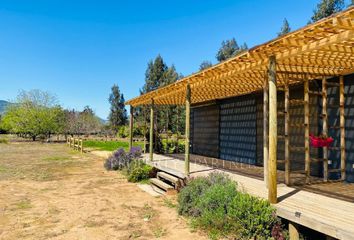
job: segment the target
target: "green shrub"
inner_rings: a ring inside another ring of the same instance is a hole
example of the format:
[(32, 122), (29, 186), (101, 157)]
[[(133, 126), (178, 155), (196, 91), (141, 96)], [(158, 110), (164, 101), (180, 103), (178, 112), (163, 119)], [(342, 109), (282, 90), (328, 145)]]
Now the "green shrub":
[(129, 182), (137, 182), (148, 179), (151, 177), (153, 171), (153, 167), (144, 163), (142, 160), (135, 160), (131, 162), (127, 169), (127, 177)]
[(200, 199), (201, 195), (210, 187), (210, 182), (207, 178), (199, 177), (198, 177), (189, 182), (189, 184), (181, 190), (178, 196), (178, 213), (182, 215), (190, 216), (197, 217), (195, 216), (200, 216), (201, 212), (198, 208), (197, 204)]
[(8, 144), (8, 140), (4, 138), (1, 138), (0, 141), (0, 143)]
[(207, 230), (211, 238), (228, 237), (239, 239), (248, 239), (252, 238), (263, 239), (267, 239), (272, 237), (272, 230), (277, 226), (277, 235), (273, 239), (283, 239), (281, 226), (275, 214), (275, 210), (268, 202), (237, 190), (237, 183), (233, 182), (226, 174), (217, 173), (213, 173), (206, 177), (201, 177), (193, 179), (188, 183), (186, 187), (181, 190), (178, 197), (178, 210), (179, 214), (191, 217), (192, 222), (194, 226)]
[(187, 185), (187, 186), (182, 189), (178, 196), (178, 200), (179, 206), (178, 210), (179, 214), (183, 215), (196, 217), (200, 216), (201, 212), (199, 202), (206, 191), (213, 185), (223, 185), (226, 183), (230, 183), (231, 181), (226, 174), (220, 173), (212, 173), (205, 177), (198, 177), (191, 180)]
[(117, 136), (121, 138), (127, 138), (125, 137), (129, 136), (129, 127), (127, 126), (120, 126), (118, 129)]
[(278, 221), (275, 214), (275, 209), (270, 205), (268, 201), (257, 198), (250, 195), (246, 193), (239, 192), (233, 199), (228, 206), (228, 215), (233, 222), (237, 222), (240, 227), (240, 232), (241, 236), (248, 239), (261, 236), (266, 238), (271, 237), (272, 229)]
[(236, 183), (231, 181), (228, 178), (226, 183), (222, 184), (219, 182), (210, 186), (204, 193), (198, 202), (197, 207), (201, 212), (200, 216), (196, 220), (196, 224), (202, 228), (208, 230), (209, 232), (213, 232), (213, 235), (226, 235), (224, 236), (230, 235), (233, 229), (238, 229), (233, 226), (238, 222), (233, 222), (228, 216), (228, 205), (233, 201), (234, 197), (238, 194), (237, 189)]

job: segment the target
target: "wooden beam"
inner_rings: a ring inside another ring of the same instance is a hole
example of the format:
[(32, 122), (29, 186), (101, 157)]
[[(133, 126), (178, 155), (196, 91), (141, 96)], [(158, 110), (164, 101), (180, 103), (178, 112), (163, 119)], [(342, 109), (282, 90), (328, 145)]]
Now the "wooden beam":
[[(322, 80), (322, 133), (327, 136), (328, 136), (328, 123), (327, 104), (327, 82), (326, 77), (323, 77)], [(326, 183), (328, 180), (328, 147), (323, 147), (323, 179)]]
[(346, 178), (346, 153), (345, 148), (346, 150), (345, 143), (345, 98), (344, 93), (345, 95), (344, 82), (344, 77), (342, 76), (339, 77), (340, 85), (339, 89), (340, 91), (340, 137), (341, 157), (341, 180), (343, 180), (343, 182)]
[(264, 177), (265, 185), (266, 185), (268, 189), (268, 163), (269, 159), (268, 156), (269, 152), (268, 143), (268, 104), (269, 99), (268, 96), (268, 77), (265, 77), (263, 92), (263, 159)]
[(151, 98), (150, 115), (150, 138), (149, 147), (150, 161), (153, 161), (153, 141), (154, 125), (154, 100), (152, 99)]
[(133, 146), (133, 126), (134, 122), (133, 124), (134, 118), (134, 107), (132, 106), (130, 106), (130, 119), (129, 134), (129, 149), (131, 150)]
[(191, 89), (189, 83), (186, 88), (186, 104), (185, 115), (186, 119), (185, 120), (185, 175), (188, 176), (189, 176), (190, 170), (190, 115), (191, 95)]
[(298, 224), (291, 222), (289, 222), (288, 225), (289, 235), (289, 239), (292, 240), (299, 240), (300, 238), (300, 236), (298, 228)]
[(309, 84), (308, 77), (306, 74), (304, 81), (304, 131), (304, 139), (305, 159), (305, 164), (306, 184), (310, 183), (310, 173), (311, 171), (310, 166), (311, 168), (310, 150), (309, 137), (310, 131), (309, 133), (310, 128), (309, 115)]
[(289, 88), (288, 84), (289, 78), (288, 73), (285, 77), (284, 92), (284, 115), (285, 119), (284, 122), (285, 124), (284, 129), (285, 143), (284, 141), (285, 151), (285, 155), (284, 153), (285, 159), (285, 184), (288, 185), (290, 184), (290, 160), (289, 156), (290, 152), (289, 145), (289, 124), (290, 120), (289, 115)]
[(277, 137), (277, 93), (276, 70), (276, 59), (274, 55), (269, 58), (268, 81), (269, 79), (269, 147), (268, 170), (268, 200), (272, 203), (277, 203)]

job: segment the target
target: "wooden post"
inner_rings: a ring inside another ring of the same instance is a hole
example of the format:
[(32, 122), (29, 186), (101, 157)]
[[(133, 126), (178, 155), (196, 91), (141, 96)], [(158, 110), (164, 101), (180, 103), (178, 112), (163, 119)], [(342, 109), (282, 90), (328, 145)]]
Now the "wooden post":
[(150, 161), (153, 161), (153, 141), (154, 125), (154, 101), (152, 98), (151, 102), (150, 113), (150, 136), (149, 149), (150, 157)]
[(304, 83), (304, 130), (304, 135), (305, 161), (305, 170), (306, 178), (305, 180), (306, 184), (310, 183), (310, 168), (311, 164), (310, 159), (310, 153), (309, 134), (310, 134), (309, 129), (310, 125), (309, 118), (309, 85), (308, 76), (305, 76)]
[(341, 180), (345, 181), (344, 180), (346, 179), (346, 161), (345, 142), (345, 108), (344, 83), (344, 77), (342, 76), (341, 75), (339, 79), (340, 83), (340, 130), (340, 139), (341, 159)]
[(176, 140), (176, 154), (180, 153), (179, 152), (179, 107), (178, 105), (176, 109), (177, 111), (176, 126), (176, 133), (177, 131)]
[(264, 177), (264, 181), (267, 188), (268, 188), (268, 156), (269, 152), (268, 145), (268, 77), (265, 77), (265, 79), (263, 91), (263, 159)]
[(295, 223), (289, 222), (288, 226), (289, 230), (288, 228), (289, 232), (289, 239), (292, 240), (299, 240), (300, 238), (299, 232), (298, 229), (298, 225)]
[(144, 115), (144, 147), (143, 151), (145, 155), (146, 151), (146, 139), (147, 141), (146, 136), (147, 130), (146, 132), (147, 128), (146, 112), (147, 108), (146, 110), (145, 106), (141, 109), (143, 109)]
[(186, 108), (185, 130), (185, 175), (188, 176), (190, 172), (190, 111), (191, 95), (191, 91), (189, 83), (186, 88)]
[(82, 154), (83, 152), (83, 140), (81, 138), (80, 143), (80, 150)]
[(284, 114), (285, 118), (284, 123), (285, 121), (284, 132), (284, 137), (285, 143), (284, 141), (285, 149), (285, 155), (284, 153), (285, 159), (285, 184), (288, 185), (290, 184), (290, 161), (289, 157), (290, 153), (289, 144), (289, 120), (290, 122), (289, 113), (289, 88), (288, 84), (289, 80), (289, 76), (287, 75), (285, 76), (284, 93)]
[[(327, 104), (327, 82), (326, 77), (323, 77), (322, 80), (322, 133), (327, 136), (328, 136), (328, 123)], [(328, 180), (328, 147), (323, 147), (323, 179), (326, 183)]]
[(274, 55), (269, 58), (269, 69), (268, 73), (269, 87), (269, 145), (268, 168), (268, 200), (272, 203), (277, 203), (277, 91), (276, 68), (276, 60)]
[(134, 119), (134, 107), (132, 106), (130, 106), (130, 124), (129, 128), (130, 126), (129, 133), (129, 150), (131, 150), (133, 146), (133, 127), (134, 121), (133, 123)]

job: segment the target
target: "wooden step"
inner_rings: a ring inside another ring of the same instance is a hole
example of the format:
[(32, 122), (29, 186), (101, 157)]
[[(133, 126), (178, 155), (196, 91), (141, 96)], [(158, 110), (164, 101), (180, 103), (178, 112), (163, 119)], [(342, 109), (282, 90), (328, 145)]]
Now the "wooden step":
[(174, 187), (168, 184), (157, 178), (151, 178), (150, 181), (150, 183), (166, 191), (166, 192), (170, 190), (174, 190)]
[(175, 184), (175, 186), (179, 183), (179, 179), (176, 177), (165, 172), (158, 172), (157, 174), (157, 178), (161, 180), (162, 179), (167, 180), (169, 182), (173, 183), (174, 186)]

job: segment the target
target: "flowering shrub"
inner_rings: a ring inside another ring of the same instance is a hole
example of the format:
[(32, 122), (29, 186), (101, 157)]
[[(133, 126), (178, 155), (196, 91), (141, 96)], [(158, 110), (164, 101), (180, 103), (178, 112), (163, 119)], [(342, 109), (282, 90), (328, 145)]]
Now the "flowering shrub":
[(105, 161), (104, 166), (107, 170), (121, 170), (124, 168), (128, 167), (128, 166), (134, 159), (138, 159), (141, 157), (142, 151), (140, 147), (132, 147), (129, 153), (125, 152), (123, 148), (121, 148), (116, 151)]
[(178, 213), (190, 217), (194, 226), (207, 230), (211, 238), (253, 239), (272, 239), (283, 240), (285, 234), (280, 223), (275, 214), (275, 210), (267, 201), (257, 198), (238, 190), (237, 183), (231, 180), (227, 175), (218, 173), (213, 173), (206, 177), (198, 177), (190, 181), (185, 188), (182, 189), (178, 197)]

